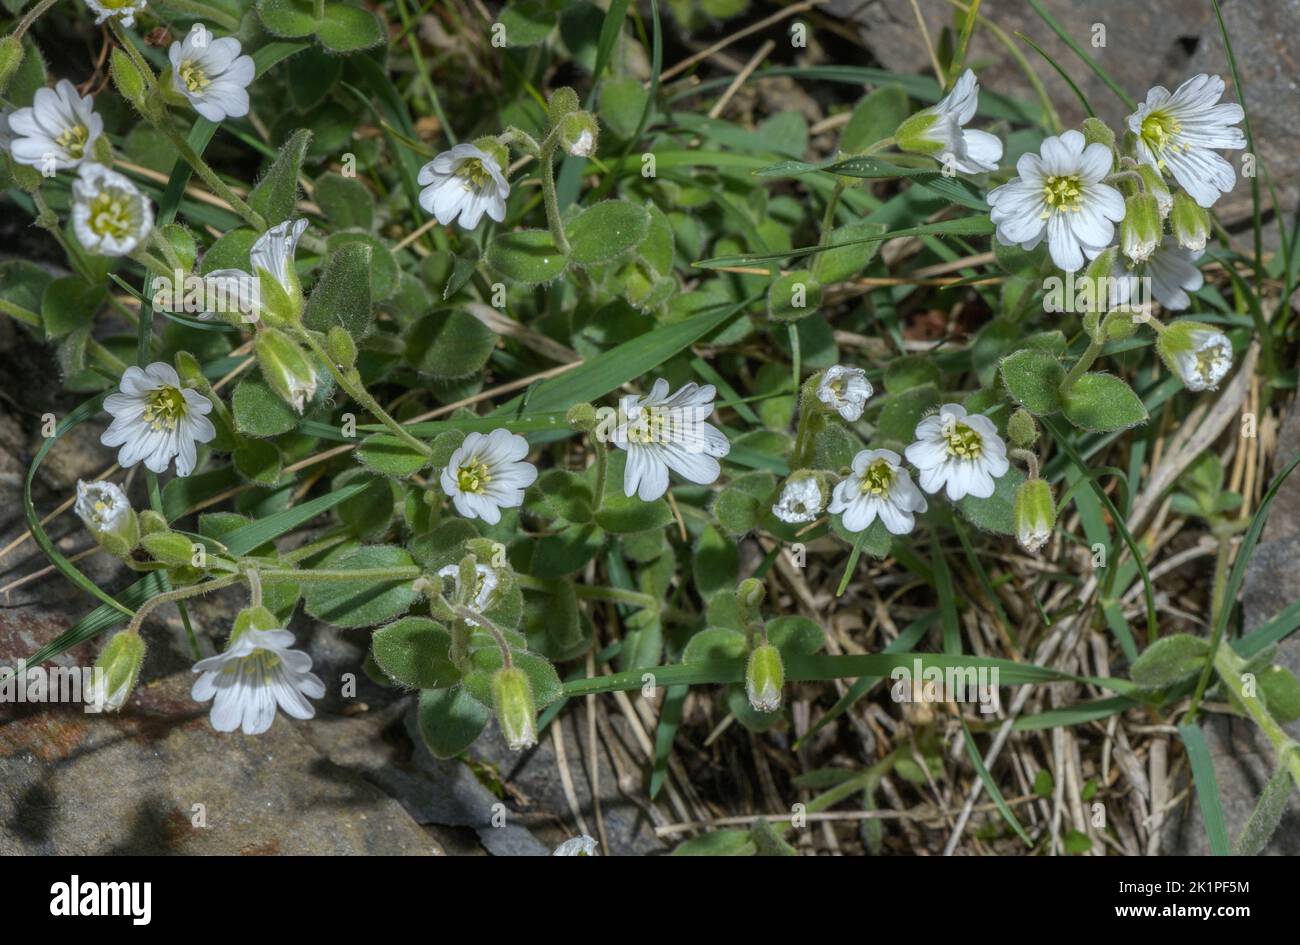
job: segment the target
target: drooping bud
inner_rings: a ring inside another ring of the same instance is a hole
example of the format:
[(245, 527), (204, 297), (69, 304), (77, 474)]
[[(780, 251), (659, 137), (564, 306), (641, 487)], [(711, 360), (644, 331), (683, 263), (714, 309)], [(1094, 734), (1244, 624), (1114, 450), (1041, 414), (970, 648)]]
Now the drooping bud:
[(0, 94), (4, 93), (12, 76), (21, 64), (24, 56), (21, 40), (12, 35), (7, 35), (0, 39)]
[(496, 718), (510, 749), (518, 751), (531, 747), (537, 743), (536, 712), (530, 683), (526, 674), (517, 667), (502, 667), (492, 677), (492, 686)]
[(780, 708), (784, 681), (784, 669), (781, 655), (778, 649), (770, 644), (764, 644), (754, 648), (750, 654), (746, 668), (745, 682), (748, 701), (757, 712), (773, 712)]
[(1135, 263), (1141, 263), (1147, 261), (1158, 246), (1162, 236), (1161, 218), (1156, 198), (1148, 194), (1141, 194), (1130, 197), (1125, 201), (1126, 209), (1124, 218), (1120, 225), (1119, 241), (1122, 252)]
[(142, 537), (140, 544), (149, 555), (159, 562), (172, 567), (189, 567), (193, 565), (194, 557), (194, 545), (190, 538), (178, 532), (168, 530), (152, 532)]
[(73, 509), (102, 548), (117, 557), (124, 558), (136, 547), (140, 539), (140, 529), (139, 520), (124, 492), (116, 484), (103, 480), (89, 483), (79, 480), (77, 484), (77, 499)]
[(1198, 253), (1204, 250), (1208, 239), (1210, 228), (1209, 212), (1183, 191), (1179, 191), (1174, 198), (1170, 222), (1172, 233), (1182, 248)]
[(1156, 168), (1146, 164), (1140, 164), (1137, 169), (1137, 173), (1141, 176), (1145, 192), (1156, 199), (1162, 220), (1169, 215), (1173, 202), (1173, 197), (1160, 171)]
[(112, 711), (120, 709), (129, 697), (138, 678), (145, 656), (145, 643), (137, 632), (121, 631), (111, 638), (99, 655), (94, 664), (91, 703), (101, 709)]
[(815, 470), (797, 470), (786, 480), (777, 502), (772, 507), (772, 514), (778, 519), (788, 524), (801, 524), (814, 521), (824, 510), (830, 498), (830, 485), (826, 472)]
[(560, 122), (559, 138), (561, 146), (570, 156), (589, 157), (595, 152), (599, 131), (595, 116), (585, 111), (576, 111), (568, 114)]
[(1172, 372), (1178, 375), (1189, 391), (1215, 390), (1233, 365), (1233, 350), (1231, 342), (1224, 333), (1205, 324), (1192, 321), (1179, 321), (1169, 325), (1158, 335), (1156, 347), (1159, 355)]
[(327, 350), (331, 359), (336, 365), (345, 370), (354, 366), (357, 355), (357, 349), (355, 341), (350, 333), (340, 325), (335, 325), (330, 328), (327, 337)]
[(747, 578), (737, 587), (736, 596), (739, 614), (743, 623), (747, 625), (751, 622), (761, 619), (760, 614), (762, 605), (765, 599), (766, 591), (765, 586), (762, 581), (756, 578)]
[(1016, 492), (1013, 508), (1014, 521), (1018, 542), (1029, 552), (1037, 552), (1049, 539), (1056, 521), (1055, 504), (1050, 485), (1042, 479), (1032, 478), (1023, 483)]
[(1013, 412), (1010, 416), (1007, 423), (1007, 433), (1009, 442), (1013, 447), (1022, 449), (1030, 447), (1037, 441), (1039, 434), (1036, 422), (1031, 414), (1022, 408)]
[(305, 351), (286, 333), (276, 328), (265, 328), (258, 332), (255, 341), (255, 352), (263, 377), (272, 390), (300, 414), (304, 411), (306, 404), (316, 395), (318, 380), (313, 366)]

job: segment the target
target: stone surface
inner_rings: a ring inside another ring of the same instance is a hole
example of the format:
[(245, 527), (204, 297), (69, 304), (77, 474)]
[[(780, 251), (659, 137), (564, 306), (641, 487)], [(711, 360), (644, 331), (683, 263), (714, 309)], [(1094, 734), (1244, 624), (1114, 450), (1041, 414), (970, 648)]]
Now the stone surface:
[[(1160, 84), (1172, 90), (1185, 79), (1203, 71), (1221, 74), (1229, 84), (1228, 97), (1235, 99), (1217, 20), (1209, 3), (1196, 0), (1089, 0), (1043, 0), (1043, 7), (1135, 101), (1144, 101), (1147, 89)], [(1300, 69), (1294, 38), (1295, 23), (1300, 22), (1300, 0), (1271, 0), (1267, 3), (1226, 0), (1221, 4), (1242, 78), (1258, 148), (1288, 208), (1294, 210), (1300, 177), (1300, 130), (1294, 121)], [(1002, 29), (1016, 44), (1044, 84), (1065, 125), (1076, 126), (1086, 115), (1074, 93), (1049, 64), (1014, 35), (1023, 31), (1071, 76), (1102, 119), (1118, 131), (1129, 109), (1022, 0), (984, 0), (979, 13)], [(911, 0), (834, 0), (827, 9), (860, 22), (862, 39), (880, 63), (893, 71), (932, 73)], [(983, 87), (1025, 100), (1032, 94), (1021, 68), (989, 30), (978, 30), (966, 61), (977, 68)], [(933, 42), (952, 21), (953, 7), (944, 0), (917, 0)], [(1240, 183), (1229, 200), (1248, 199), (1249, 190)], [(1093, 46), (1097, 24), (1105, 28), (1104, 45)]]

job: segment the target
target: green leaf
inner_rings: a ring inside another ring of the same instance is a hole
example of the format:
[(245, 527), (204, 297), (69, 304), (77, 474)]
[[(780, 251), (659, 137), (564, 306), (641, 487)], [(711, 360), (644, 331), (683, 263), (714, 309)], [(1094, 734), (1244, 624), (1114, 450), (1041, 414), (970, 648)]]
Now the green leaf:
[(312, 0), (258, 0), (257, 7), (258, 15), (267, 31), (276, 36), (287, 38), (305, 37), (314, 34), (318, 25), (312, 6)]
[(477, 739), (491, 719), (491, 710), (483, 703), (471, 697), (462, 685), (449, 690), (425, 690), (420, 693), (418, 708), (419, 730), (426, 746), (436, 758), (449, 759), (461, 754)]
[(425, 690), (446, 688), (460, 681), (460, 674), (450, 659), (451, 635), (449, 630), (441, 624), (424, 617), (406, 617), (384, 626), (375, 631), (372, 637), (372, 651), (377, 664), (392, 678), (405, 685)]
[(994, 494), (985, 500), (968, 495), (959, 500), (957, 505), (961, 513), (969, 522), (982, 530), (1004, 535), (1016, 535), (1014, 519), (1014, 495), (1025, 480), (1025, 474), (1012, 465), (1007, 473), (995, 480)]
[(543, 0), (512, 0), (499, 14), (498, 22), (505, 28), (504, 40), (507, 47), (533, 46), (543, 42), (550, 34), (557, 22), (556, 11)]
[(855, 154), (892, 135), (897, 128), (909, 115), (910, 108), (908, 94), (898, 85), (887, 85), (875, 89), (859, 101), (853, 110), (840, 138), (839, 150), (847, 154)]
[(335, 480), (336, 485), (358, 482), (365, 484), (365, 488), (346, 501), (338, 505), (336, 512), (341, 522), (350, 527), (356, 536), (363, 539), (377, 536), (386, 531), (394, 513), (394, 485), (386, 478), (375, 475), (366, 470), (355, 467), (337, 476)]
[(89, 325), (95, 313), (108, 297), (103, 286), (86, 283), (79, 275), (55, 279), (49, 283), (42, 296), (40, 307), (41, 320), (48, 336), (57, 338), (84, 326)]
[(647, 236), (650, 226), (650, 214), (644, 207), (625, 200), (608, 200), (587, 208), (565, 226), (565, 231), (570, 244), (570, 260), (578, 266), (598, 265), (610, 262), (632, 252)]
[(267, 440), (251, 439), (243, 439), (232, 453), (233, 464), (240, 475), (253, 483), (264, 486), (274, 486), (280, 478), (283, 464), (281, 452), (275, 444)]
[(739, 574), (739, 551), (735, 542), (721, 533), (717, 528), (709, 524), (701, 533), (694, 547), (693, 570), (697, 591), (705, 600), (720, 592), (734, 592)]
[[(345, 177), (333, 172), (326, 172), (317, 179), (313, 195), (314, 200), (321, 208), (332, 229), (356, 228), (368, 231), (372, 227), (375, 209), (375, 200), (369, 189), (357, 179)], [(325, 57), (332, 62), (338, 62), (337, 58)]]
[(1270, 713), (1276, 720), (1284, 724), (1288, 724), (1300, 718), (1300, 682), (1288, 668), (1278, 665), (1272, 665), (1261, 671), (1257, 677), (1258, 688), (1263, 697)]
[(1241, 856), (1253, 856), (1261, 853), (1277, 829), (1288, 807), (1292, 789), (1292, 776), (1286, 764), (1282, 762), (1266, 784), (1250, 817), (1245, 825), (1234, 849), (1235, 854)]
[(366, 335), (371, 327), (371, 291), (370, 276), (373, 259), (373, 249), (365, 243), (347, 242), (334, 250), (320, 278), (313, 289), (303, 312), (303, 321), (308, 328), (324, 333), (337, 324), (347, 330), (349, 334), (358, 339)]
[(498, 336), (477, 318), (461, 309), (433, 311), (421, 319), (408, 331), (406, 359), (416, 370), (442, 380), (462, 378), (478, 373), (483, 369), (496, 345)]
[(1140, 687), (1156, 689), (1168, 687), (1200, 671), (1208, 656), (1208, 644), (1204, 639), (1186, 634), (1174, 634), (1160, 638), (1150, 645), (1130, 666), (1130, 676)]
[[(364, 579), (355, 581), (304, 583), (305, 610), (312, 616), (338, 627), (361, 627), (379, 624), (407, 610), (419, 596), (411, 587), (413, 579), (385, 581)], [(414, 559), (404, 550), (396, 546), (377, 545), (357, 548), (330, 562), (329, 569), (347, 571), (380, 568), (396, 568), (414, 565)]]
[(925, 415), (940, 404), (939, 390), (932, 384), (922, 384), (897, 394), (893, 393), (882, 399), (883, 404), (877, 423), (877, 433), (880, 438), (906, 444), (914, 441), (916, 427)]
[(785, 615), (773, 619), (767, 622), (766, 627), (770, 643), (778, 649), (785, 658), (801, 655), (810, 655), (818, 652), (826, 643), (826, 633), (818, 623), (806, 617), (795, 615)]
[(357, 448), (357, 457), (367, 467), (383, 475), (399, 479), (405, 479), (422, 469), (428, 462), (427, 456), (393, 434), (383, 433), (369, 435)]
[(531, 565), (531, 572), (534, 577), (544, 579), (564, 577), (575, 572), (587, 564), (604, 546), (606, 537), (602, 529), (593, 523), (583, 524), (570, 524), (557, 531), (538, 538), (534, 548)]
[(733, 830), (718, 830), (685, 841), (674, 849), (672, 856), (756, 856), (757, 848), (749, 831)]
[(338, 53), (351, 53), (375, 47), (384, 42), (386, 35), (386, 26), (375, 14), (367, 10), (341, 3), (330, 3), (325, 5), (323, 18), (318, 25), (316, 35), (326, 49)]
[(586, 652), (592, 644), (594, 634), (582, 615), (572, 580), (548, 581), (545, 590), (528, 590), (524, 595), (523, 629), (529, 641), (530, 648), (545, 657), (558, 661), (573, 659)]
[(820, 305), (822, 293), (821, 285), (809, 270), (795, 270), (774, 280), (768, 292), (768, 314), (773, 320), (791, 322), (801, 319), (816, 312)]
[(232, 411), (236, 428), (239, 432), (256, 437), (273, 437), (296, 429), (300, 419), (291, 406), (278, 396), (260, 376), (260, 371), (254, 369), (254, 373), (247, 375), (239, 381), (232, 396)]
[(336, 253), (345, 246), (361, 245), (370, 248), (369, 272), (370, 292), (373, 301), (382, 301), (390, 298), (397, 289), (401, 274), (399, 265), (388, 246), (370, 233), (358, 230), (332, 233), (327, 242), (330, 253)]
[(1178, 732), (1186, 748), (1204, 824), (1212, 855), (1225, 856), (1231, 852), (1213, 761), (1202, 731), (1195, 723), (1178, 725)]
[(556, 246), (549, 232), (545, 230), (531, 229), (504, 233), (495, 233), (489, 242), (485, 255), (485, 261), (494, 272), (508, 279), (527, 285), (535, 285), (547, 283), (558, 277), (567, 267), (568, 259)]
[(447, 565), (458, 564), (465, 553), (465, 542), (479, 535), (471, 522), (462, 518), (451, 518), (438, 524), (428, 533), (411, 540), (408, 544), (408, 551), (416, 561), (427, 571), (435, 572)]
[(650, 96), (638, 78), (629, 75), (607, 79), (600, 87), (600, 116), (614, 133), (621, 138), (630, 138), (638, 130), (641, 118)]
[(1082, 376), (1064, 397), (1064, 415), (1074, 425), (1085, 430), (1097, 432), (1109, 432), (1127, 429), (1146, 422), (1149, 415), (1141, 400), (1128, 384), (1111, 374), (1087, 373)]
[(1060, 410), (1062, 406), (1059, 389), (1065, 377), (1065, 371), (1058, 359), (1045, 351), (1025, 349), (1011, 355), (1001, 361), (1000, 368), (1004, 384), (1014, 400), (1033, 414), (1049, 414)]
[(713, 627), (698, 631), (691, 637), (682, 653), (681, 663), (697, 663), (721, 660), (738, 660), (744, 658), (747, 650), (746, 635), (738, 630)]
[(793, 177), (815, 172), (823, 172), (864, 179), (909, 179), (952, 203), (978, 211), (987, 211), (987, 204), (968, 182), (945, 174), (941, 170), (898, 166), (877, 157), (864, 156), (845, 159), (833, 159), (811, 163), (797, 161), (785, 162), (755, 172), (758, 177)]
[[(829, 249), (819, 254), (814, 262), (813, 271), (815, 278), (825, 285), (855, 278), (868, 266), (878, 253), (881, 245), (878, 240), (867, 242), (855, 242), (864, 239), (873, 239), (886, 233), (887, 225), (863, 220), (854, 222), (835, 228), (831, 233)], [(835, 248), (840, 244), (847, 244), (840, 248)]]
[(299, 129), (285, 142), (271, 166), (249, 195), (248, 204), (263, 217), (269, 226), (274, 226), (293, 217), (299, 194), (298, 181), (304, 159), (313, 134), (309, 129)]

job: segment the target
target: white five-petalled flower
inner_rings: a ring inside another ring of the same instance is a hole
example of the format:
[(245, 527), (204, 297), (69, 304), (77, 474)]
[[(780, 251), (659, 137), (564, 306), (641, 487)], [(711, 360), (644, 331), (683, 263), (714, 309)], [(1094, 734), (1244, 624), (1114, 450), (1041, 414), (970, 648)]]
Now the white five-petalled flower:
[(256, 70), (253, 58), (241, 54), (241, 45), (235, 37), (216, 38), (201, 24), (196, 24), (182, 41), (172, 43), (168, 50), (175, 87), (182, 93), (201, 116), (213, 122), (220, 122), (228, 117), (237, 118), (248, 114), (250, 105), (247, 89), (255, 77)]
[(182, 387), (176, 371), (165, 362), (155, 362), (146, 368), (128, 367), (121, 380), (119, 392), (109, 395), (104, 402), (104, 407), (115, 419), (101, 437), (102, 445), (119, 448), (118, 463), (125, 469), (143, 460), (147, 468), (155, 473), (162, 473), (175, 457), (177, 476), (189, 476), (197, 461), (196, 444), (209, 442), (216, 434), (215, 428), (206, 415), (213, 409), (212, 401), (197, 391)]
[(654, 501), (667, 493), (670, 470), (691, 482), (703, 485), (713, 483), (721, 473), (718, 458), (729, 454), (730, 445), (725, 435), (707, 421), (713, 412), (715, 386), (687, 383), (672, 394), (667, 380), (657, 378), (648, 394), (624, 396), (620, 402), (620, 421), (611, 434), (613, 444), (627, 453), (624, 475), (624, 492), (627, 497), (636, 495), (643, 501)]
[(843, 513), (842, 522), (845, 529), (851, 532), (859, 532), (869, 527), (878, 516), (890, 534), (901, 535), (911, 532), (915, 526), (915, 513), (927, 511), (927, 501), (913, 483), (907, 470), (903, 469), (898, 454), (888, 449), (859, 451), (852, 461), (852, 474), (834, 487), (828, 512)]
[(91, 254), (114, 257), (129, 255), (149, 235), (154, 219), (152, 205), (128, 178), (97, 163), (85, 163), (80, 168), (73, 186), (72, 219), (78, 242)]
[[(206, 303), (232, 314), (237, 309), (243, 321), (258, 321), (262, 310), (261, 275), (264, 272), (275, 281), (291, 300), (301, 296), (301, 285), (294, 266), (296, 247), (308, 224), (306, 218), (294, 221), (286, 220), (270, 228), (256, 240), (250, 250), (251, 273), (234, 268), (215, 270), (204, 277)], [(218, 312), (206, 311), (200, 316), (206, 320)]]
[(39, 168), (43, 172), (75, 168), (88, 158), (95, 141), (103, 133), (103, 119), (93, 111), (93, 96), (80, 96), (72, 83), (65, 79), (59, 81), (53, 89), (37, 89), (31, 106), (18, 109), (9, 116), (8, 122), (12, 139), (10, 150), (17, 163)]
[(844, 420), (854, 422), (861, 418), (865, 403), (874, 394), (874, 389), (867, 379), (865, 369), (835, 365), (825, 370), (816, 392), (818, 399), (829, 408), (837, 411)]
[(125, 524), (131, 513), (131, 505), (123, 490), (116, 484), (106, 480), (90, 482), (77, 480), (77, 496), (74, 508), (75, 513), (92, 533), (113, 533), (119, 531)]
[(530, 448), (526, 439), (501, 427), (486, 434), (471, 432), (452, 454), (447, 465), (441, 472), (440, 481), (444, 493), (451, 498), (458, 513), (469, 518), (480, 518), (489, 524), (500, 522), (502, 508), (516, 507), (522, 504), (525, 490), (537, 479), (537, 468), (525, 460)]
[(902, 149), (932, 153), (940, 161), (949, 162), (960, 172), (970, 174), (996, 170), (1003, 153), (1001, 140), (991, 133), (963, 127), (975, 116), (978, 105), (979, 86), (973, 71), (967, 68), (955, 84), (953, 89), (936, 104), (920, 111), (901, 125), (896, 136)]
[(778, 519), (788, 524), (799, 524), (811, 522), (822, 512), (825, 502), (821, 486), (815, 476), (790, 477), (785, 484), (777, 503), (772, 506), (772, 513)]
[(1188, 308), (1192, 302), (1188, 292), (1199, 290), (1204, 284), (1204, 276), (1196, 264), (1201, 253), (1183, 248), (1172, 235), (1166, 235), (1156, 249), (1144, 263), (1133, 264), (1117, 253), (1110, 286), (1110, 306), (1128, 305), (1137, 308), (1143, 284), (1137, 280), (1148, 278), (1151, 295), (1168, 310), (1180, 310)]
[(1161, 170), (1170, 172), (1178, 183), (1202, 207), (1210, 208), (1221, 194), (1231, 191), (1235, 183), (1234, 167), (1214, 149), (1245, 149), (1247, 142), (1242, 130), (1233, 126), (1244, 119), (1243, 109), (1236, 102), (1218, 103), (1226, 87), (1221, 77), (1201, 73), (1182, 83), (1172, 95), (1164, 87), (1156, 86), (1148, 91), (1147, 98), (1126, 121), (1136, 138), (1136, 148), (1140, 160)]
[(1175, 322), (1164, 330), (1156, 343), (1189, 391), (1215, 390), (1231, 369), (1233, 362), (1233, 348), (1230, 340), (1223, 332), (1199, 323)]
[(472, 230), (478, 225), (484, 213), (494, 221), (501, 222), (505, 219), (506, 202), (510, 189), (497, 158), (475, 144), (461, 143), (438, 155), (420, 170), (417, 182), (424, 187), (419, 196), (419, 202), (425, 211), (435, 216), (440, 225), (446, 226), (459, 217), (459, 224), (463, 229)]
[(907, 460), (918, 470), (919, 485), (930, 494), (946, 487), (946, 494), (950, 501), (956, 501), (968, 495), (978, 498), (988, 498), (993, 495), (996, 480), (1009, 470), (1005, 444), (998, 435), (993, 422), (981, 414), (968, 415), (965, 408), (957, 404), (945, 404), (934, 414), (923, 419), (915, 430), (916, 441), (905, 449)]
[(1102, 143), (1087, 144), (1082, 133), (1073, 130), (1043, 140), (1039, 154), (1026, 153), (1017, 161), (1017, 177), (986, 195), (999, 243), (1019, 246), (1030, 251), (1046, 237), (1052, 261), (1064, 271), (1075, 272), (1113, 242), (1115, 223), (1123, 219), (1126, 205), (1119, 191), (1103, 182), (1112, 167), (1112, 151)]
[(86, 0), (87, 6), (97, 15), (95, 22), (97, 26), (112, 17), (118, 17), (122, 26), (129, 27), (133, 25), (135, 14), (143, 11), (147, 5), (147, 0)]
[(239, 728), (247, 735), (259, 734), (270, 729), (278, 707), (296, 719), (312, 718), (315, 710), (307, 698), (321, 698), (326, 693), (322, 681), (310, 671), (313, 660), (307, 653), (291, 648), (295, 641), (292, 633), (283, 629), (258, 630), (248, 627), (232, 640), (224, 652), (195, 663), (193, 671), (201, 674), (192, 686), (191, 697), (199, 703), (214, 699), (210, 714), (210, 723), (218, 731), (231, 732)]

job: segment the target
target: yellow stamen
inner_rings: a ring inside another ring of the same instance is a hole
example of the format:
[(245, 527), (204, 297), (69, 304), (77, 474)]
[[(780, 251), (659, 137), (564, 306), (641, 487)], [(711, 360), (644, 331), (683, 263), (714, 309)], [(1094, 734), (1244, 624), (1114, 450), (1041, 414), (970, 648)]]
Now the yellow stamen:
[(484, 492), (492, 477), (486, 464), (479, 460), (475, 459), (461, 465), (457, 478), (458, 487), (462, 492), (471, 493), (480, 493)]
[(182, 393), (178, 388), (164, 386), (149, 394), (145, 409), (141, 418), (155, 430), (174, 430), (179, 420), (188, 415), (188, 406)]
[(1042, 215), (1043, 220), (1048, 218), (1053, 211), (1070, 212), (1079, 212), (1082, 193), (1082, 181), (1076, 173), (1069, 175), (1056, 175), (1045, 177), (1043, 187), (1043, 199), (1047, 206)]
[(970, 427), (955, 420), (950, 420), (943, 428), (942, 434), (946, 442), (949, 455), (965, 459), (977, 459), (983, 452), (982, 436)]
[(861, 493), (877, 496), (884, 495), (888, 493), (894, 477), (894, 473), (886, 459), (876, 459), (867, 469), (861, 478), (860, 487)]
[(197, 62), (193, 60), (183, 60), (178, 69), (179, 75), (186, 87), (192, 93), (197, 93), (202, 91), (210, 85), (211, 81)]

